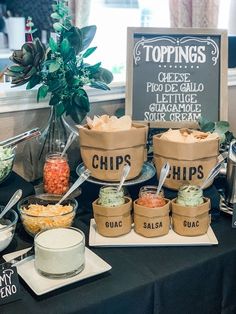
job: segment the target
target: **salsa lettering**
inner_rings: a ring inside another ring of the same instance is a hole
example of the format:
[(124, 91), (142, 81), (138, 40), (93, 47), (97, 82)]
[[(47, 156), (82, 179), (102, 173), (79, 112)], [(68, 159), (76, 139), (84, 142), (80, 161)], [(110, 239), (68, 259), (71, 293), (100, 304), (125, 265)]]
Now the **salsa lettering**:
[(143, 228), (146, 229), (159, 229), (163, 227), (162, 221), (154, 223), (150, 223), (144, 222), (143, 224)]

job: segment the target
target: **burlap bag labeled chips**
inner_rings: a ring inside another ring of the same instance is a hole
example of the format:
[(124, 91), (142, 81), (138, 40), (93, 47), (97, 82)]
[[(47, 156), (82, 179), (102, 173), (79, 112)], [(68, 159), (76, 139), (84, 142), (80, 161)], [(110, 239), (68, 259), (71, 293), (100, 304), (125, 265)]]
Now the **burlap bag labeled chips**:
[(91, 171), (91, 176), (97, 179), (107, 181), (119, 181), (120, 179), (122, 170), (125, 163), (129, 164), (131, 167), (127, 180), (131, 179), (138, 176), (142, 169), (143, 163), (146, 159), (146, 144), (148, 127), (145, 124), (133, 123), (132, 126), (129, 130), (115, 131), (100, 131), (89, 129), (87, 125), (79, 129), (81, 156), (85, 166), (87, 168)]
[[(218, 160), (219, 148), (219, 139), (213, 139), (211, 140), (193, 143), (188, 143), (172, 142), (161, 138), (161, 135), (155, 135), (153, 138), (154, 162), (157, 170), (157, 175), (159, 179), (161, 169), (165, 162), (168, 161), (170, 165), (170, 169), (169, 174), (164, 182), (164, 186), (171, 189), (178, 190), (180, 186), (186, 184), (197, 185), (201, 186), (207, 177), (209, 173), (216, 164)], [(203, 188), (206, 188), (212, 184), (211, 182)]]
[(191, 207), (192, 206), (184, 206), (176, 203), (176, 199), (172, 200), (172, 227), (175, 232), (181, 235), (186, 236), (198, 236), (206, 233), (209, 227), (211, 221), (209, 213), (210, 207), (210, 201), (208, 198), (204, 198), (204, 202), (200, 205)]
[(130, 197), (125, 197), (125, 204), (113, 207), (106, 207), (98, 204), (98, 200), (94, 201), (92, 205), (93, 209), (94, 218), (96, 223), (97, 231), (100, 234), (106, 237), (115, 237), (123, 235), (129, 233), (131, 230), (132, 219), (131, 217), (132, 201)]
[(170, 201), (165, 198), (166, 204), (161, 207), (152, 208), (144, 206), (137, 204), (137, 199), (134, 203), (134, 228), (135, 232), (145, 237), (155, 237), (162, 236), (168, 234), (170, 226), (170, 220), (169, 213)]

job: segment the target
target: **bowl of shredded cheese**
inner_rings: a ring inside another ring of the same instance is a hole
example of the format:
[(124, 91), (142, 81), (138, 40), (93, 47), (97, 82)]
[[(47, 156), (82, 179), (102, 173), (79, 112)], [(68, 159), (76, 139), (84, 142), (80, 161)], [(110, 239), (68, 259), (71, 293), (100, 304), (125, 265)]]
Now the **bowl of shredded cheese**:
[[(18, 218), (18, 216), (16, 212), (14, 210), (10, 209), (4, 216), (0, 221), (0, 252), (4, 250), (4, 249), (8, 247), (12, 240), (14, 235), (17, 222)], [(0, 213), (4, 208), (4, 206), (0, 206)]]
[(41, 194), (39, 195), (35, 195), (29, 196), (21, 200), (17, 205), (21, 220), (22, 223), (25, 230), (29, 235), (34, 236), (40, 231), (55, 228), (64, 228), (69, 227), (72, 225), (76, 212), (78, 205), (77, 201), (74, 199), (67, 199), (59, 205), (57, 203), (61, 197), (57, 195), (45, 194)]

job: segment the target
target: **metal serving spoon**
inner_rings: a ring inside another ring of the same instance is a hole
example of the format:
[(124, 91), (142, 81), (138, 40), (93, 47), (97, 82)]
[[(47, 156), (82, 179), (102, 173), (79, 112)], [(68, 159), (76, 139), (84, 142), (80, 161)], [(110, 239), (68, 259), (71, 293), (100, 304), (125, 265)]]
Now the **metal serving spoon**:
[(76, 133), (72, 132), (71, 132), (69, 136), (63, 151), (61, 154), (61, 156), (62, 158), (65, 154), (67, 150), (75, 139), (77, 135)]
[(207, 178), (205, 180), (200, 187), (202, 189), (211, 181), (218, 175), (224, 163), (224, 159), (222, 160), (215, 165), (209, 173)]
[(0, 221), (6, 213), (18, 202), (22, 195), (22, 190), (20, 189), (16, 191), (8, 202), (4, 209), (3, 210), (0, 214)]
[(119, 192), (125, 181), (125, 180), (127, 177), (129, 173), (131, 168), (130, 165), (126, 164), (125, 164), (123, 168), (121, 177), (120, 182), (117, 188), (117, 192)]
[(169, 172), (170, 168), (170, 165), (167, 161), (163, 166), (160, 173), (158, 186), (157, 188), (156, 195), (158, 196), (160, 192), (166, 178)]
[(87, 169), (86, 169), (74, 183), (68, 191), (63, 196), (57, 203), (56, 205), (58, 205), (62, 203), (69, 195), (85, 181), (87, 180), (91, 173), (91, 171)]

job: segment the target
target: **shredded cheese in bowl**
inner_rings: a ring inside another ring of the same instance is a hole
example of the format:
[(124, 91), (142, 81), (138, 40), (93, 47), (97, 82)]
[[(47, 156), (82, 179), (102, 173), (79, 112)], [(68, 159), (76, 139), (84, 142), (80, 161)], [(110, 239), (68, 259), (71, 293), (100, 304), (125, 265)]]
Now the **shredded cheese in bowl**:
[(18, 208), (20, 212), (21, 221), (27, 233), (33, 236), (39, 232), (43, 230), (54, 228), (59, 228), (63, 227), (64, 228), (69, 227), (72, 225), (76, 212), (77, 205), (77, 201), (73, 199), (71, 200), (67, 200), (65, 205), (48, 204), (44, 199), (41, 203), (29, 203), (26, 197), (26, 199), (22, 201), (18, 204)]

